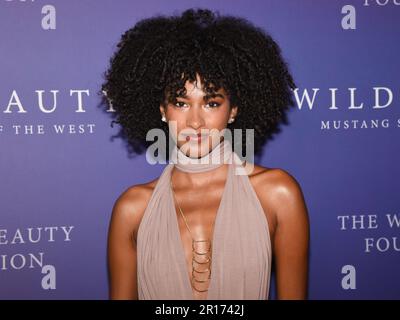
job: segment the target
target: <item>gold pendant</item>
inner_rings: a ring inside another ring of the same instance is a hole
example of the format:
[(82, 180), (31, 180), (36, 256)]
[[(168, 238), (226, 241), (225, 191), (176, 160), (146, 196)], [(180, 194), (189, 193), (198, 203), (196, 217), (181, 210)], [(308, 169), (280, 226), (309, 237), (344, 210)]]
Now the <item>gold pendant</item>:
[[(201, 292), (205, 292), (209, 289), (203, 290), (197, 289), (195, 283), (204, 283), (208, 282), (211, 277), (211, 242), (208, 238), (207, 240), (192, 240), (192, 276), (191, 280), (192, 286), (196, 291)], [(198, 246), (204, 246), (203, 250), (199, 250)]]

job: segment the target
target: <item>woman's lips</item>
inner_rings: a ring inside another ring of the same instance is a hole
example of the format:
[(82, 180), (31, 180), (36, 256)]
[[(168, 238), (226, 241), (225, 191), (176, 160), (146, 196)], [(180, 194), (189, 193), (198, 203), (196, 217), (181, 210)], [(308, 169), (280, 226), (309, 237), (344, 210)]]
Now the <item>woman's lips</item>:
[(205, 139), (208, 137), (205, 135), (203, 135), (200, 133), (196, 135), (187, 135), (186, 137), (186, 141), (192, 140), (195, 141), (200, 141)]

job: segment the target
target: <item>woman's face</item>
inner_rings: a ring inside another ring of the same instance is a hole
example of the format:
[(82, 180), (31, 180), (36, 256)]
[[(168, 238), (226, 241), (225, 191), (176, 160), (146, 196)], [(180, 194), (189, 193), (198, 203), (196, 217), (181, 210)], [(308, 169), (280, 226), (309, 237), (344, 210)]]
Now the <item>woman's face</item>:
[[(235, 118), (237, 111), (237, 107), (231, 107), (229, 99), (224, 89), (222, 88), (210, 96), (202, 89), (203, 84), (198, 74), (196, 74), (197, 82), (190, 83), (188, 80), (185, 85), (186, 91), (186, 96), (177, 98), (176, 104), (168, 103), (167, 107), (160, 105), (160, 110), (168, 122), (170, 134), (178, 146), (187, 156), (195, 158), (201, 157), (209, 153), (223, 138), (223, 130), (227, 127), (228, 119)], [(200, 138), (195, 136), (201, 134)]]

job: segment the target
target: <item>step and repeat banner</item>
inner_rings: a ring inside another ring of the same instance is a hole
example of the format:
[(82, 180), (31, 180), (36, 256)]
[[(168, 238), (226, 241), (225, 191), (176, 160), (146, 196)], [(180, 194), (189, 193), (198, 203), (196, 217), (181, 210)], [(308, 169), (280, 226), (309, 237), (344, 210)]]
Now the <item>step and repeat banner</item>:
[[(178, 14), (191, 7), (200, 7), (246, 18), (271, 34), (281, 48), (297, 86), (293, 93), (296, 104), (281, 132), (268, 142), (256, 163), (268, 167), (279, 167), (291, 173), (301, 185), (309, 212), (311, 233), (310, 246), (309, 299), (400, 299), (400, 289), (400, 0), (343, 0), (190, 1), (176, 0), (120, 1), (0, 0), (0, 299), (108, 299), (108, 289), (106, 251), (108, 226), (114, 201), (128, 186), (149, 181), (159, 176), (165, 165), (150, 165), (144, 155), (130, 156), (123, 140), (117, 137), (119, 125), (112, 126), (110, 112), (101, 105), (100, 85), (121, 34), (141, 19), (158, 14)], [(271, 298), (275, 298), (275, 284), (273, 280)]]

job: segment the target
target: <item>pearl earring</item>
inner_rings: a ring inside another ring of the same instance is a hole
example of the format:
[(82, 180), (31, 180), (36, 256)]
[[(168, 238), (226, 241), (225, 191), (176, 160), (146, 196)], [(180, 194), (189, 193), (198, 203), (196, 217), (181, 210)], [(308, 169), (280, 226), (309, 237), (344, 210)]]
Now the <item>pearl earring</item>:
[(164, 115), (163, 115), (161, 120), (164, 122), (166, 122), (166, 119)]
[(234, 122), (234, 118), (230, 118), (232, 119), (229, 119), (228, 123), (233, 123)]

